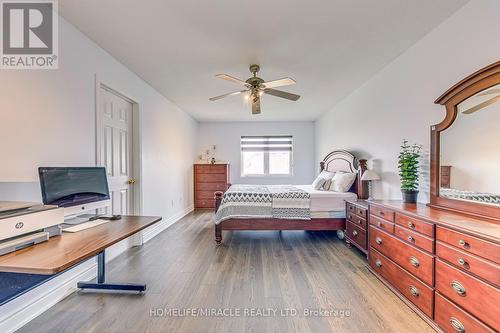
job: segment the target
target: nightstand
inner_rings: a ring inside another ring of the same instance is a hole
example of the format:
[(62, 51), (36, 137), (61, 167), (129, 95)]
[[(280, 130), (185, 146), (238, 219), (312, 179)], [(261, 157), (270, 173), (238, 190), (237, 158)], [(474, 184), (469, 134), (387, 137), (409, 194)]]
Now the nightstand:
[(349, 248), (353, 245), (366, 255), (368, 255), (368, 204), (366, 200), (346, 200), (346, 233), (345, 235), (346, 243)]

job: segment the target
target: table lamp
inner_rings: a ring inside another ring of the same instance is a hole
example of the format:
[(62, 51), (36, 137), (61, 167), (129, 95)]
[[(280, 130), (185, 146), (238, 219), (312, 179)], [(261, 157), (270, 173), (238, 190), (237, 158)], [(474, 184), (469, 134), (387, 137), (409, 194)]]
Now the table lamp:
[(372, 181), (375, 180), (380, 180), (380, 176), (375, 172), (372, 170), (366, 170), (363, 174), (361, 178), (362, 181), (368, 181), (368, 200), (373, 200), (372, 193)]

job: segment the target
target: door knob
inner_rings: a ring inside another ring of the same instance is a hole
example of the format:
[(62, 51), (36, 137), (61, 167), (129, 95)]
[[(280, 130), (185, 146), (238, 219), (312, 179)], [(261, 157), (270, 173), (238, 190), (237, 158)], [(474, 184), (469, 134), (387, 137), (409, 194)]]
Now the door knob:
[(130, 179), (126, 182), (130, 185), (132, 185), (136, 183), (136, 180), (134, 179)]

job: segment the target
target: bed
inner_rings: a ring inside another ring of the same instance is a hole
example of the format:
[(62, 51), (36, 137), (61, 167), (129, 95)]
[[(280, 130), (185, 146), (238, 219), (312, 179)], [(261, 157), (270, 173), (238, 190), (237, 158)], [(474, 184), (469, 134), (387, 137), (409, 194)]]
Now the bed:
[[(361, 176), (366, 169), (366, 160), (359, 160), (350, 152), (343, 150), (335, 150), (327, 155), (320, 163), (320, 171), (356, 173), (356, 178), (350, 191), (345, 193), (318, 190), (314, 190), (311, 185), (294, 185), (294, 189), (286, 185), (271, 186), (253, 185), (233, 185), (227, 193), (215, 192), (215, 211), (216, 215), (215, 232), (215, 240), (217, 245), (222, 244), (222, 231), (227, 230), (297, 230), (320, 231), (343, 231), (345, 227), (345, 200), (357, 198), (366, 199), (368, 193), (366, 183), (361, 181)], [(219, 210), (228, 208), (222, 203), (228, 202), (228, 196), (247, 198), (244, 204), (222, 217)], [(255, 214), (255, 206), (260, 206), (259, 213)]]

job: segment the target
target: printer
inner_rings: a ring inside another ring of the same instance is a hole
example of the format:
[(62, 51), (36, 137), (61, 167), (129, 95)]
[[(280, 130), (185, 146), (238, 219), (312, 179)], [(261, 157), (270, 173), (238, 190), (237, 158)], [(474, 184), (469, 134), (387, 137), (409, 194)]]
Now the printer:
[(26, 202), (0, 201), (0, 255), (15, 251), (25, 247), (39, 243), (48, 240), (51, 236), (61, 235), (61, 224), (64, 223), (64, 210), (55, 205), (44, 205), (40, 203)]

